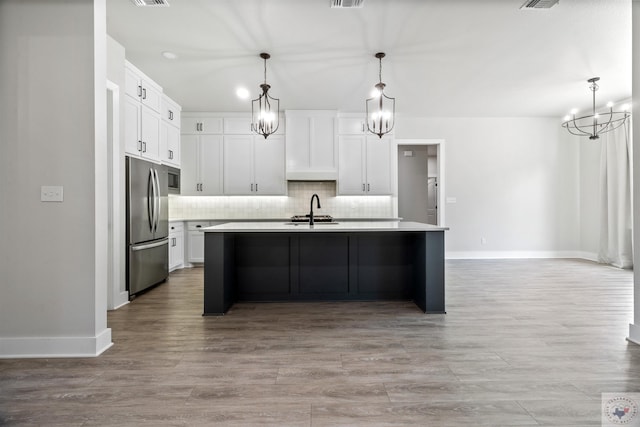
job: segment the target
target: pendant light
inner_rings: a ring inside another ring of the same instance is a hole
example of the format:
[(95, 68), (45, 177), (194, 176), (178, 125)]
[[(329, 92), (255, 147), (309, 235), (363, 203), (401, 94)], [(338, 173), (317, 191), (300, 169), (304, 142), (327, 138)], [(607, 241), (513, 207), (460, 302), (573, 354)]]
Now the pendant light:
[(379, 61), (379, 83), (376, 84), (372, 97), (366, 100), (366, 122), (368, 131), (379, 136), (379, 138), (388, 133), (393, 129), (395, 122), (395, 98), (387, 96), (384, 92), (385, 85), (382, 81), (381, 73), (382, 67), (381, 62), (385, 55), (383, 52), (379, 52), (374, 55)]
[(602, 113), (596, 113), (596, 105), (595, 94), (599, 87), (597, 83), (600, 79), (599, 77), (593, 77), (586, 82), (590, 83), (589, 89), (592, 91), (592, 114), (578, 117), (574, 111), (570, 116), (565, 116), (565, 122), (561, 125), (568, 130), (571, 134), (579, 136), (589, 136), (589, 140), (594, 140), (599, 139), (599, 135), (613, 130), (623, 125), (630, 116), (626, 106), (622, 107), (623, 111), (613, 111), (613, 104), (608, 102), (607, 106), (610, 110)]
[(276, 132), (279, 126), (279, 99), (271, 97), (268, 92), (271, 87), (266, 80), (266, 60), (270, 58), (269, 53), (261, 53), (260, 56), (264, 61), (264, 83), (260, 85), (262, 92), (257, 99), (252, 100), (252, 120), (251, 127), (252, 131), (260, 135), (264, 136), (265, 140), (270, 135)]

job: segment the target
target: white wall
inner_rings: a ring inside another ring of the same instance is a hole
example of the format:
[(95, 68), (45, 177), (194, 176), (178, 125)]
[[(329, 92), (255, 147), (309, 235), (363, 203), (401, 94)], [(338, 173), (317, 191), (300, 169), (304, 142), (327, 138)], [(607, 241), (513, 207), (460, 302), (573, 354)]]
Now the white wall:
[(578, 166), (579, 159), (578, 142), (563, 138), (559, 119), (553, 118), (419, 118), (399, 117), (396, 129), (396, 138), (407, 139), (417, 138), (444, 139), (446, 150), (445, 166), (446, 198), (456, 198), (456, 203), (446, 203), (446, 226), (450, 227), (446, 239), (447, 257), (531, 257), (574, 256), (578, 252), (580, 227), (579, 221)]
[[(111, 344), (110, 330), (106, 326), (106, 291), (98, 281), (105, 265), (98, 261), (103, 249), (97, 249), (96, 240), (105, 238), (99, 231), (104, 217), (95, 211), (103, 205), (103, 199), (95, 190), (104, 186), (104, 182), (96, 181), (96, 157), (102, 156), (103, 140), (97, 140), (105, 125), (95, 118), (104, 114), (105, 103), (104, 70), (99, 69), (104, 59), (105, 0), (93, 2), (77, 0), (34, 1), (0, 0), (0, 140), (3, 151), (0, 161), (0, 227), (3, 243), (0, 250), (0, 357), (25, 356), (96, 355)], [(41, 185), (64, 185), (64, 203), (40, 203)]]
[(597, 261), (599, 249), (600, 235), (600, 208), (599, 204), (600, 186), (600, 162), (602, 147), (602, 140), (592, 141), (585, 137), (579, 137), (567, 134), (567, 139), (571, 138), (579, 141), (579, 154), (580, 162), (579, 166), (580, 172), (579, 188), (580, 192), (580, 249), (583, 258)]

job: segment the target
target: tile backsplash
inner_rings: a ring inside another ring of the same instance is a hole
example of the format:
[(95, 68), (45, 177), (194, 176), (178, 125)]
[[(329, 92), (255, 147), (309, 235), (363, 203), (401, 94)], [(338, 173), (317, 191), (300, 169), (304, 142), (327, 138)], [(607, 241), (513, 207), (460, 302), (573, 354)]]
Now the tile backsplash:
[(311, 195), (315, 193), (320, 197), (322, 209), (314, 208), (314, 213), (330, 215), (336, 218), (393, 218), (393, 198), (389, 196), (336, 196), (336, 182), (305, 182), (289, 181), (288, 186), (288, 196), (169, 196), (169, 219), (269, 219), (288, 218), (294, 215), (303, 215), (309, 213)]

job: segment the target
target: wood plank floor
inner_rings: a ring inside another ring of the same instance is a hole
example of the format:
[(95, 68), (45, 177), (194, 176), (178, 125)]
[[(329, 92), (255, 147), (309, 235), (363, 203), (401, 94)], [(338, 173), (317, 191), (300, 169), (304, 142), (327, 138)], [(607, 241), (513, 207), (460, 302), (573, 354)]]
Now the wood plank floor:
[(624, 340), (633, 317), (632, 272), (576, 260), (447, 261), (447, 315), (425, 315), (411, 302), (237, 304), (226, 317), (202, 317), (202, 268), (175, 271), (168, 281), (107, 316), (115, 345), (98, 358), (0, 360), (0, 425), (93, 426), (205, 426), (216, 425), (243, 426), (265, 425), (282, 426), (577, 426), (600, 425), (601, 392), (640, 392), (640, 348)]

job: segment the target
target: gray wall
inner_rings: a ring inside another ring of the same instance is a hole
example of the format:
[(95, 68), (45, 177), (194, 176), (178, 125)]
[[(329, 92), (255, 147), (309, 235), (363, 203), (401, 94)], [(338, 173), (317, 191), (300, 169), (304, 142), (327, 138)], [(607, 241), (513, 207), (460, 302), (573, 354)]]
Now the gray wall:
[[(110, 332), (106, 327), (106, 287), (100, 278), (104, 272), (102, 238), (104, 201), (96, 189), (103, 189), (107, 178), (97, 179), (96, 159), (105, 154), (97, 137), (104, 132), (104, 125), (100, 120), (106, 100), (105, 75), (103, 63), (106, 19), (103, 0), (89, 1), (75, 0), (0, 0), (0, 140), (2, 148), (0, 159), (0, 227), (3, 243), (0, 250), (0, 356), (27, 354), (56, 355), (96, 354), (110, 344)], [(64, 185), (64, 203), (40, 203), (41, 185)]]

